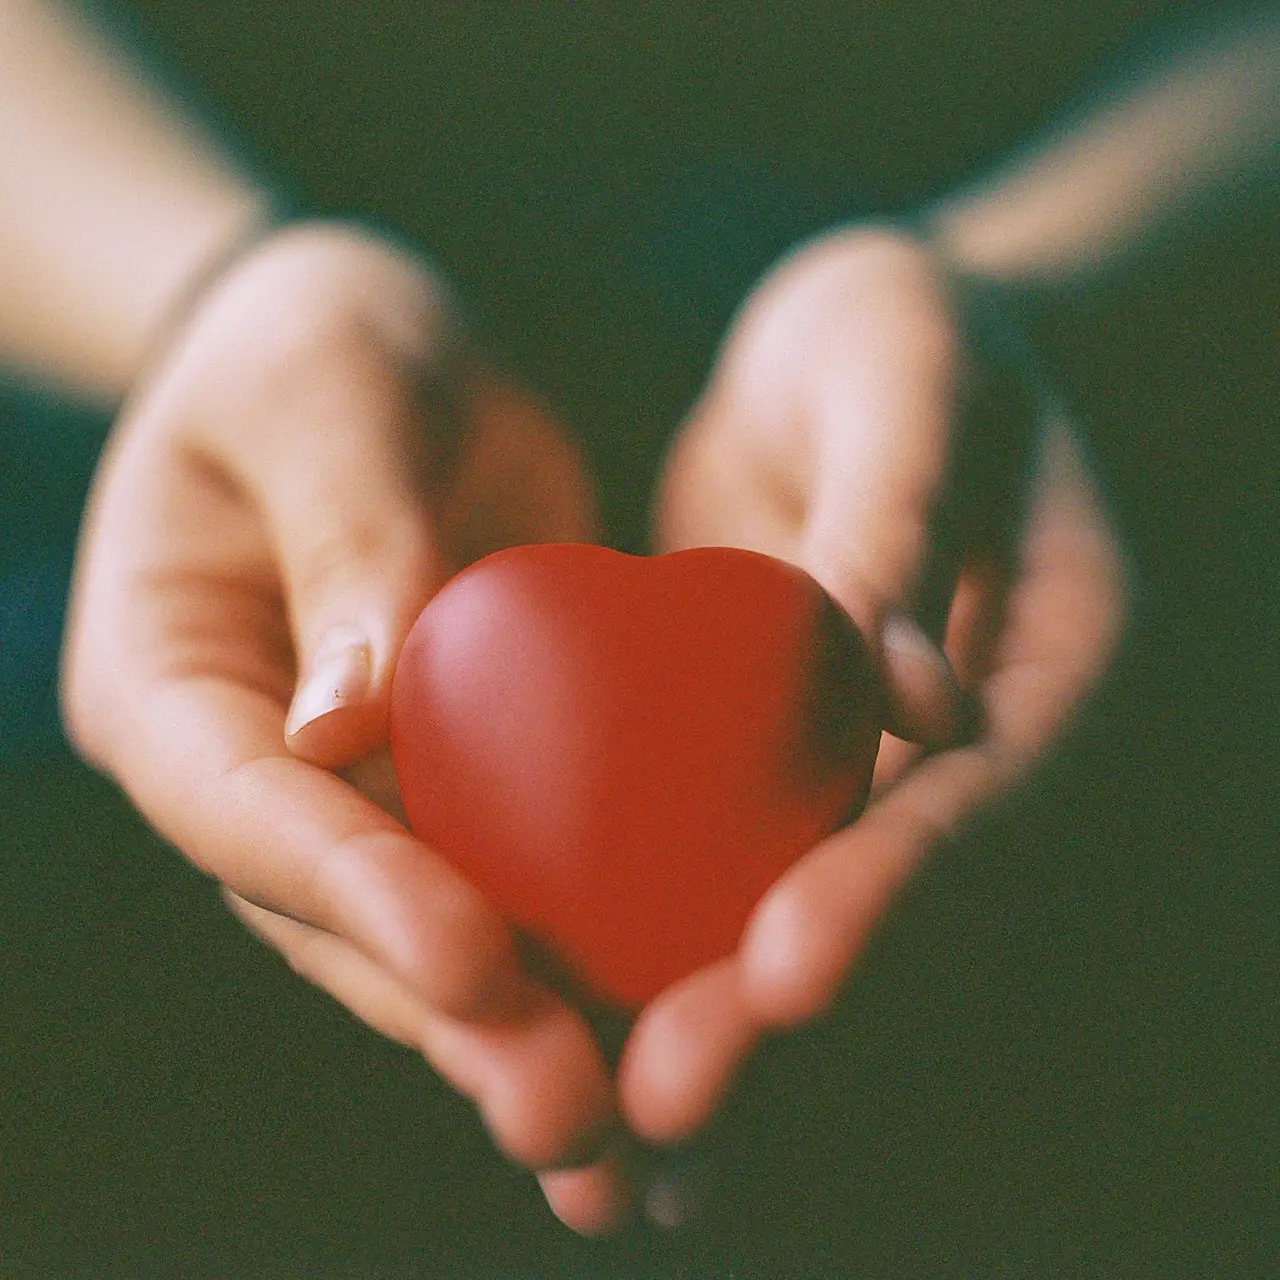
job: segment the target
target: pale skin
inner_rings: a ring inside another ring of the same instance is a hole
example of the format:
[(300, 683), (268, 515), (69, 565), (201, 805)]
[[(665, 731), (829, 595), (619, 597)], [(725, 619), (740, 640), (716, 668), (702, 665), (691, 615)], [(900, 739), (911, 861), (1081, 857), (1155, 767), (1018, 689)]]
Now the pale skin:
[[(796, 251), (746, 301), (707, 389), (676, 440), (654, 514), (659, 547), (731, 542), (792, 559), (813, 573), (857, 620), (883, 660), (898, 729), (942, 749), (954, 738), (957, 687), (982, 703), (986, 725), (978, 740), (931, 752), (886, 735), (872, 806), (795, 866), (761, 903), (736, 953), (668, 990), (641, 1013), (613, 1077), (579, 1012), (521, 970), (508, 930), (476, 892), (399, 824), (378, 767), (395, 655), (414, 616), (456, 567), (499, 545), (596, 535), (591, 486), (571, 445), (532, 395), (479, 360), (455, 357), (457, 325), (439, 278), (407, 252), (352, 227), (306, 223), (262, 240), (171, 329), (172, 306), (213, 255), (263, 216), (264, 196), (86, 33), (41, 0), (0, 0), (0, 161), (29, 176), (0, 193), (0, 360), (106, 403), (125, 400), (87, 512), (64, 667), (65, 718), (80, 751), (119, 782), (154, 826), (222, 886), (230, 907), (294, 967), (378, 1030), (414, 1048), (475, 1104), (501, 1149), (537, 1172), (551, 1207), (576, 1231), (603, 1233), (623, 1219), (636, 1191), (622, 1170), (634, 1136), (661, 1145), (697, 1134), (759, 1036), (814, 1017), (848, 978), (886, 903), (938, 841), (1017, 780), (1060, 730), (1106, 666), (1124, 617), (1122, 559), (1069, 422), (1043, 423), (1040, 473), (1015, 579), (997, 584), (975, 566), (962, 577), (942, 657), (897, 611), (926, 550), (926, 518), (943, 464), (965, 359), (946, 290), (931, 256), (904, 235), (873, 227), (843, 229)], [(1137, 224), (1150, 225), (1259, 151), (1257, 77), (1280, 58), (1259, 59), (1251, 33), (1248, 76), (1218, 47), (1080, 123), (1075, 133), (935, 211), (934, 234), (957, 269), (996, 280), (1050, 283), (1122, 253)], [(453, 408), (423, 388), (447, 376)], [(1123, 149), (1156, 159), (1147, 167), (1115, 163)]]

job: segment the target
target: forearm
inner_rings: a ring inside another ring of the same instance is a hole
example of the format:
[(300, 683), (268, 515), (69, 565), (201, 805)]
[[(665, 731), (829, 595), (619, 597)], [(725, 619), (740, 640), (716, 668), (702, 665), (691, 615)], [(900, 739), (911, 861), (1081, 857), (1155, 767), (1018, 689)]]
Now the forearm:
[(263, 212), (266, 198), (112, 51), (108, 51), (71, 11), (46, 0), (0, 0), (0, 217), (0, 366), (22, 369), (106, 404), (115, 401), (130, 384), (174, 301), (209, 258)]
[(1261, 11), (1164, 64), (1121, 96), (1084, 114), (1048, 142), (1028, 151), (999, 173), (945, 200), (930, 213), (933, 234), (959, 268), (970, 275), (1032, 289), (1078, 280), (1107, 269), (1174, 220), (1231, 191), (1260, 167), (1274, 164), (1280, 141), (1280, 16)]

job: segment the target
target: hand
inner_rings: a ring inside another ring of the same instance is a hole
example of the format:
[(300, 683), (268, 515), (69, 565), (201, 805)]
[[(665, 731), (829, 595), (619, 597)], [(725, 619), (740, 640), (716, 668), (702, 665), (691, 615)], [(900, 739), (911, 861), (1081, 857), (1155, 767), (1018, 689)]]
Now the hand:
[[(390, 678), (402, 642), (418, 611), (456, 568), (512, 542), (591, 539), (595, 512), (577, 456), (529, 396), (465, 354), (436, 281), (419, 263), (374, 238), (340, 226), (304, 225), (276, 234), (247, 256), (204, 299), (119, 421), (100, 468), (85, 524), (65, 656), (64, 705), (69, 730), (82, 752), (117, 779), (156, 828), (223, 886), (231, 908), (293, 966), (381, 1032), (422, 1051), (447, 1079), (473, 1099), (503, 1150), (535, 1168), (577, 1161), (612, 1120), (612, 1088), (593, 1038), (578, 1015), (523, 973), (506, 928), (479, 895), (389, 814), (332, 771), (351, 766), (365, 779), (378, 773), (376, 752), (386, 741)], [(617, 1211), (615, 1175), (602, 1167), (548, 1177), (575, 1226), (599, 1228)]]
[[(1083, 458), (1065, 420), (1043, 423), (1037, 476), (1012, 573), (1002, 573), (975, 552), (964, 565), (947, 627), (944, 656), (902, 610), (928, 551), (930, 508), (943, 478), (959, 389), (967, 375), (946, 289), (927, 253), (911, 240), (888, 231), (861, 228), (825, 237), (784, 262), (751, 298), (731, 334), (708, 388), (673, 449), (656, 517), (660, 549), (719, 543), (753, 548), (797, 563), (812, 573), (851, 614), (880, 656), (898, 736), (884, 734), (871, 804), (855, 823), (827, 839), (791, 869), (759, 903), (736, 954), (673, 986), (642, 1012), (624, 1052), (618, 1082), (621, 1112), (633, 1131), (656, 1144), (684, 1140), (708, 1121), (759, 1035), (814, 1018), (834, 997), (896, 890), (936, 844), (1014, 783), (1056, 734), (1105, 667), (1122, 623), (1124, 592), (1120, 556)], [(976, 736), (962, 734), (964, 700), (977, 701), (983, 726)]]

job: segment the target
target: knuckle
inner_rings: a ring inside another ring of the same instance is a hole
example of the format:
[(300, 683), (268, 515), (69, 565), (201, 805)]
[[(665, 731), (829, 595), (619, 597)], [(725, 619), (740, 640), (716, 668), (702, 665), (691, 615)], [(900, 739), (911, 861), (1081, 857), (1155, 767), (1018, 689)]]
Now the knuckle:
[(290, 970), (298, 977), (316, 986), (327, 989), (327, 967), (324, 962), (325, 956), (318, 946), (316, 936), (300, 931), (293, 933), (278, 933), (266, 939), (283, 959)]
[(335, 582), (351, 578), (366, 582), (370, 568), (394, 567), (412, 572), (420, 568), (426, 557), (421, 538), (399, 528), (391, 521), (378, 519), (371, 513), (349, 513), (344, 517), (328, 520), (308, 543), (293, 565), (291, 588), (306, 595), (320, 594)]
[(502, 1097), (489, 1100), (486, 1110), (488, 1123), (500, 1147), (510, 1159), (528, 1168), (547, 1169), (579, 1164), (598, 1148), (603, 1125), (590, 1124), (584, 1129), (582, 1117), (586, 1108), (594, 1109), (593, 1100), (585, 1097), (566, 1075), (539, 1072), (512, 1085)]
[(311, 916), (322, 925), (375, 946), (383, 961), (433, 1009), (448, 1017), (465, 1020), (490, 1011), (514, 969), (514, 948), (507, 929), (471, 887), (439, 876), (424, 884), (413, 871), (406, 880), (405, 858), (419, 859), (420, 849), (406, 850), (404, 833), (397, 828), (379, 833), (362, 832), (334, 845), (312, 865), (304, 900), (312, 905)]
[(503, 924), (469, 894), (446, 894), (437, 903), (439, 914), (433, 936), (420, 953), (418, 979), (423, 989), (429, 993), (432, 1005), (445, 1016), (466, 1020), (484, 1016), (498, 1003), (514, 967), (514, 949), (509, 933)]
[[(313, 380), (316, 354), (352, 346), (353, 341), (378, 336), (391, 348), (404, 347), (413, 353), (442, 327), (444, 303), (440, 291), (423, 265), (351, 225), (313, 223), (284, 231), (235, 278), (220, 302), (235, 315), (238, 323), (226, 329), (241, 336), (241, 351), (248, 347), (261, 369), (270, 370), (284, 383), (293, 383), (291, 373), (301, 369)], [(407, 333), (412, 340), (396, 342)]]

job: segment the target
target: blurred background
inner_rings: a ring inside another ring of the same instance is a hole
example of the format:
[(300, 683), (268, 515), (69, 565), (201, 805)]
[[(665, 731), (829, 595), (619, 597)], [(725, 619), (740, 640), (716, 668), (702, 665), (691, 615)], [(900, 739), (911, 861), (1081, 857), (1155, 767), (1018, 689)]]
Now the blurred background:
[[(1279, 1273), (1280, 805), (1280, 240), (1275, 189), (1264, 189), (1150, 249), (1121, 278), (1048, 307), (1035, 322), (1046, 356), (1085, 424), (1137, 571), (1137, 614), (1117, 664), (1074, 730), (1020, 791), (931, 862), (890, 916), (833, 1018), (762, 1052), (702, 1154), (718, 1190), (705, 1223), (668, 1239), (643, 1232), (606, 1246), (577, 1241), (551, 1220), (529, 1178), (494, 1156), (473, 1115), (412, 1056), (368, 1034), (225, 917), (214, 888), (147, 832), (122, 798), (71, 758), (58, 728), (54, 689), (61, 616), (79, 514), (107, 422), (28, 385), (0, 388), (0, 1277), (664, 1277), (1029, 1275), (1271, 1275)], [(788, 245), (841, 219), (908, 210), (972, 177), (1177, 31), (1225, 10), (1151, 3), (798, 2), (785, 5), (549, 4), (222, 0), (218, 7), (124, 0), (94, 12), (300, 206), (364, 216), (435, 253), (457, 284), (479, 330), (573, 426), (596, 464), (614, 545), (641, 550), (654, 470), (747, 289)]]

